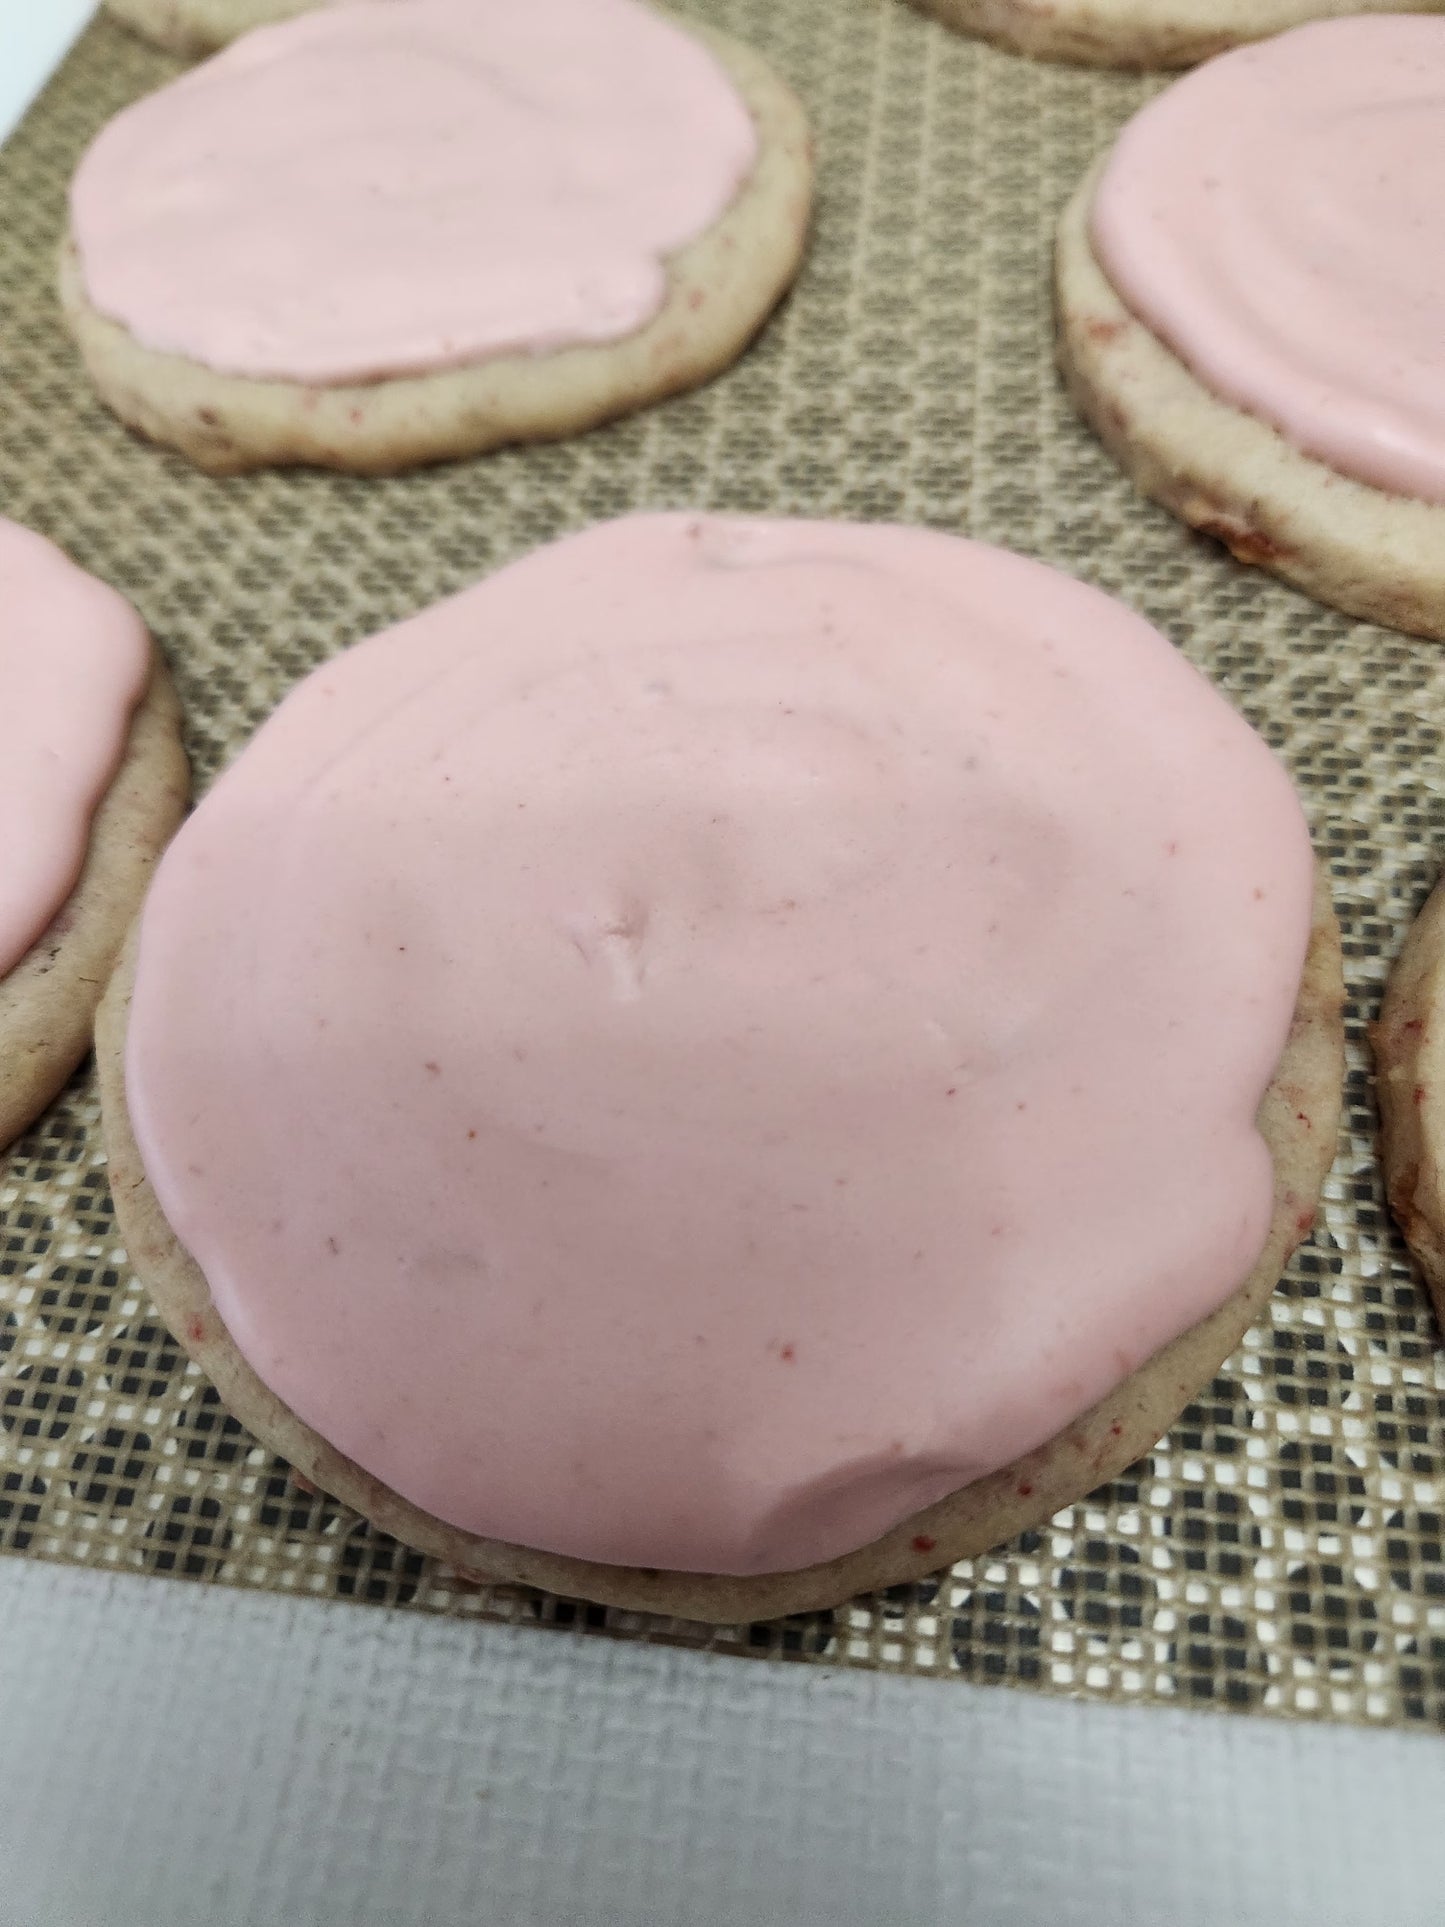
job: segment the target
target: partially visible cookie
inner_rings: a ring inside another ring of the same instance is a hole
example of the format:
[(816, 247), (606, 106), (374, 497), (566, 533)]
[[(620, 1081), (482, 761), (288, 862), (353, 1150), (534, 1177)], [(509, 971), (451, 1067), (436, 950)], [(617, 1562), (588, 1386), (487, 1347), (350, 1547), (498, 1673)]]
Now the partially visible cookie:
[[(374, 474), (479, 453), (505, 443), (567, 436), (706, 381), (736, 359), (793, 279), (804, 250), (812, 196), (811, 136), (798, 100), (755, 52), (700, 25), (681, 26), (633, 0), (542, 0), (521, 12), (456, 0), (353, 0), (249, 38), (127, 111), (100, 134), (77, 171), (59, 274), (64, 313), (100, 395), (128, 425), (216, 474), (294, 462)], [(278, 173), (270, 159), (274, 127), (307, 123), (304, 163)], [(176, 170), (188, 173), (186, 197), (171, 192)]]
[(103, 0), (108, 12), (140, 35), (168, 51), (188, 58), (208, 54), (253, 28), (287, 19), (321, 4), (326, 0)]
[[(39, 565), (54, 576), (56, 599), (66, 620), (84, 620), (93, 609), (104, 619), (133, 623), (140, 646), (140, 694), (108, 778), (100, 765), (101, 796), (92, 816), (78, 875), (52, 910), (44, 909), (37, 876), (24, 887), (44, 922), (19, 955), (0, 959), (0, 1149), (9, 1144), (56, 1096), (91, 1045), (93, 1013), (158, 855), (184, 814), (189, 794), (188, 768), (180, 737), (180, 710), (164, 662), (120, 597), (89, 579), (38, 537), (0, 522), (0, 585), (7, 580), (6, 562), (23, 537), (26, 570)], [(33, 849), (41, 810), (49, 821), (57, 802), (76, 812), (76, 799), (12, 792), (8, 781), (0, 789), (18, 816), (4, 825), (13, 878), (23, 840)], [(10, 605), (0, 601), (0, 708), (17, 701), (14, 729), (26, 727), (25, 700), (5, 688), (3, 629), (15, 619), (18, 596), (12, 579)], [(29, 622), (37, 604), (27, 593), (25, 647), (62, 654), (63, 638)], [(29, 727), (66, 754), (67, 731), (52, 702), (50, 715), (29, 717)], [(43, 865), (47, 878), (59, 875), (65, 852), (50, 848)], [(19, 904), (6, 899), (6, 930), (21, 929)], [(76, 686), (75, 702), (95, 701), (95, 690)]]
[(1192, 65), (1226, 49), (1309, 21), (1347, 13), (1437, 11), (1440, 0), (913, 0), (917, 6), (957, 30), (1038, 59), (1122, 68), (1169, 69)]
[(1441, 1322), (1445, 1326), (1445, 886), (1437, 884), (1411, 929), (1391, 973), (1379, 1021), (1373, 1034), (1386, 1182), (1391, 1210), (1420, 1266)]
[(1265, 569), (1346, 612), (1412, 633), (1445, 641), (1445, 506), (1411, 501), (1347, 478), (1292, 447), (1276, 429), (1218, 399), (1125, 306), (1097, 263), (1088, 238), (1088, 213), (1101, 166), (1093, 169), (1060, 218), (1055, 261), (1059, 361), (1072, 398), (1086, 420), (1143, 493), (1201, 532), (1223, 543), (1240, 562)]
[(1232, 551), (1350, 614), (1445, 640), (1445, 404), (1429, 371), (1435, 336), (1411, 317), (1432, 312), (1445, 254), (1445, 173), (1423, 112), (1445, 105), (1445, 20), (1367, 19), (1324, 23), (1224, 57), (1177, 82), (1131, 122), (1113, 153), (1091, 171), (1062, 213), (1056, 244), (1056, 296), (1059, 362), (1078, 408), (1141, 490)]

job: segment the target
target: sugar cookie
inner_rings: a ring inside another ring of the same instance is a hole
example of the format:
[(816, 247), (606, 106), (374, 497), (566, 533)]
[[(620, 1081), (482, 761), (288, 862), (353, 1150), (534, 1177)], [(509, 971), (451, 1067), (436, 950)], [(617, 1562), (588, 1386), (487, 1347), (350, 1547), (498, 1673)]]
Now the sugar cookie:
[(564, 540), (335, 659), (299, 686), (212, 791), (163, 864), (101, 1022), (109, 1164), (126, 1248), (166, 1319), (244, 1423), (318, 1483), (409, 1542), (487, 1574), (705, 1619), (773, 1615), (923, 1572), (1037, 1521), (1144, 1452), (1233, 1347), (1310, 1223), (1334, 1141), (1341, 1077), (1339, 941), (1289, 781), (1259, 738), (1153, 629), (1117, 603), (1038, 564), (933, 532), (879, 527), (643, 515)]
[(1258, 40), (1309, 21), (1345, 14), (1439, 11), (1440, 0), (913, 0), (921, 9), (959, 31), (1038, 59), (1123, 68), (1166, 69), (1189, 66), (1242, 43)]
[(1346, 611), (1437, 639), (1445, 638), (1445, 364), (1433, 319), (1445, 306), (1445, 174), (1445, 153), (1432, 130), (1445, 105), (1445, 20), (1387, 17), (1322, 23), (1225, 56), (1178, 81), (1131, 122), (1110, 157), (1083, 184), (1061, 218), (1056, 258), (1061, 363), (1079, 408), (1144, 491), (1234, 551)]
[(565, 436), (709, 379), (739, 355), (795, 274), (804, 246), (811, 196), (811, 143), (799, 103), (754, 52), (702, 28), (684, 28), (634, 0), (353, 0), (256, 33), (124, 112), (90, 146), (71, 185), (71, 231), (61, 253), (61, 294), (67, 318), (100, 394), (126, 423), (218, 474), (285, 462), (383, 473), (521, 440)]

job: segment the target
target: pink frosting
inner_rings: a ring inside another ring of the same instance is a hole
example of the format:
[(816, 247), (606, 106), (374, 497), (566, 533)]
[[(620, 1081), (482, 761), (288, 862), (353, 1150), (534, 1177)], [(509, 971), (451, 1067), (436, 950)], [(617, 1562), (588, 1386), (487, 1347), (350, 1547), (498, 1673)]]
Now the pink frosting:
[(147, 632), (134, 610), (117, 592), (86, 574), (43, 537), (0, 517), (0, 715), (10, 720), (0, 764), (0, 976), (10, 970), (41, 936), (74, 887), (84, 860), (94, 812), (118, 766), (133, 712), (149, 679), (150, 647)]
[(1445, 503), (1445, 50), (1445, 19), (1378, 15), (1320, 22), (1217, 58), (1181, 79), (1138, 114), (1123, 133), (1098, 184), (1091, 233), (1100, 262), (1125, 303), (1220, 397), (1268, 421), (1301, 450), (1352, 477), (1401, 495)]
[(301, 683), (216, 786), (164, 859), (145, 911), (128, 1058), (128, 1097), (150, 1179), (244, 1355), (293, 1410), (370, 1471), (434, 1514), (483, 1534), (601, 1561), (743, 1574), (835, 1556), (1046, 1439), (1237, 1286), (1259, 1253), (1271, 1210), (1271, 1162), (1252, 1120), (1287, 1035), (1311, 916), (1311, 845), (1288, 779), (1260, 739), (1148, 624), (1095, 590), (1008, 553), (918, 529), (664, 516), (631, 517), (565, 540), (348, 652)]
[(116, 117), (90, 146), (71, 185), (71, 220), (89, 301), (147, 345), (240, 375), (329, 384), (442, 368), (495, 355), (615, 340), (637, 331), (666, 299), (666, 258), (717, 222), (755, 162), (757, 137), (749, 111), (710, 51), (636, 0), (356, 0), (256, 32)]

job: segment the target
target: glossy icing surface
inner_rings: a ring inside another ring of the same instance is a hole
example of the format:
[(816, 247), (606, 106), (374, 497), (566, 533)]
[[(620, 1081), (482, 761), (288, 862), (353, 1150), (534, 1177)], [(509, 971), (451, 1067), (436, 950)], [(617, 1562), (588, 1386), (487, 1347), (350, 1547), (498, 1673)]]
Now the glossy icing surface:
[(1125, 128), (1099, 182), (1091, 234), (1101, 265), (1128, 306), (1220, 397), (1274, 425), (1298, 448), (1349, 476), (1401, 495), (1445, 503), (1445, 92), (1445, 18), (1376, 15), (1320, 22), (1217, 58), (1174, 83)]
[(1312, 852), (1292, 787), (1264, 743), (1145, 621), (1075, 580), (1004, 552), (918, 529), (667, 516), (634, 516), (553, 545), (339, 657), (300, 684), (213, 790), (164, 858), (145, 911), (127, 1058), (129, 1108), (152, 1185), (243, 1354), (303, 1420), (415, 1503), (478, 1533), (601, 1561), (737, 1573), (789, 1568), (839, 1554), (1046, 1439), (1235, 1288), (1261, 1249), (1271, 1206), (1271, 1163), (1252, 1121), (1287, 1034), (1310, 923)]
[(46, 538), (0, 517), (0, 714), (7, 722), (0, 774), (0, 976), (11, 969), (39, 938), (69, 896), (84, 861), (94, 812), (119, 763), (133, 711), (146, 687), (150, 666), (149, 637), (138, 615), (119, 593), (82, 571)]
[(636, 0), (352, 0), (252, 34), (116, 117), (89, 147), (71, 186), (71, 223), (90, 303), (148, 345), (232, 374), (329, 384), (444, 368), (500, 354), (618, 340), (656, 315), (666, 297), (666, 258), (715, 223), (755, 162), (756, 136), (749, 110), (710, 51)]

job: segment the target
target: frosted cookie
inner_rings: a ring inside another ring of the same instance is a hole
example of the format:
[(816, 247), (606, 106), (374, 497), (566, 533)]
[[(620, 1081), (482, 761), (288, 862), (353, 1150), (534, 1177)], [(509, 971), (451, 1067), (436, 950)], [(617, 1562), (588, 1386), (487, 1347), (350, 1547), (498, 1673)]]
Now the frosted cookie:
[(106, 10), (136, 32), (166, 50), (189, 58), (210, 53), (253, 28), (285, 20), (312, 9), (325, 0), (103, 0)]
[(0, 1112), (0, 1149), (8, 1145), (58, 1093), (90, 1046), (94, 1010), (158, 854), (184, 812), (189, 780), (179, 737), (179, 711), (168, 677), (140, 619), (121, 595), (83, 572), (41, 536), (0, 518), (0, 712), (8, 721), (0, 763)]
[(1373, 1035), (1386, 1181), (1390, 1206), (1423, 1273), (1440, 1319), (1445, 1324), (1445, 1119), (1445, 923), (1445, 890), (1437, 885), (1410, 932), (1390, 976), (1379, 1023)]
[(1374, 17), (1321, 23), (1224, 56), (1178, 81), (1138, 114), (1063, 214), (1056, 253), (1061, 364), (1080, 409), (1142, 490), (1235, 552), (1349, 613), (1445, 639), (1445, 182), (1445, 150), (1437, 131), (1445, 106), (1445, 19)]
[(1095, 590), (1007, 553), (918, 529), (638, 516), (563, 541), (348, 652), (297, 688), (206, 799), (163, 863), (100, 1022), (107, 1151), (126, 1248), (165, 1318), (241, 1420), (318, 1484), (409, 1542), (476, 1572), (640, 1608), (728, 1620), (814, 1608), (983, 1549), (1080, 1496), (1146, 1450), (1237, 1342), (1310, 1224), (1335, 1137), (1341, 1078), (1339, 941), (1290, 783), (1261, 740), (1154, 629)]
[(1344, 14), (1439, 11), (1442, 0), (914, 0), (914, 4), (955, 29), (1038, 59), (1127, 68), (1162, 69), (1189, 66), (1242, 43), (1261, 39), (1307, 22)]
[(383, 473), (521, 440), (565, 436), (709, 379), (739, 354), (793, 277), (804, 247), (811, 197), (811, 143), (799, 103), (755, 53), (700, 27), (687, 30), (633, 0), (353, 0), (253, 34), (115, 118), (90, 147), (74, 176), (60, 282), (65, 312), (99, 392), (126, 423), (218, 474), (279, 462)]

